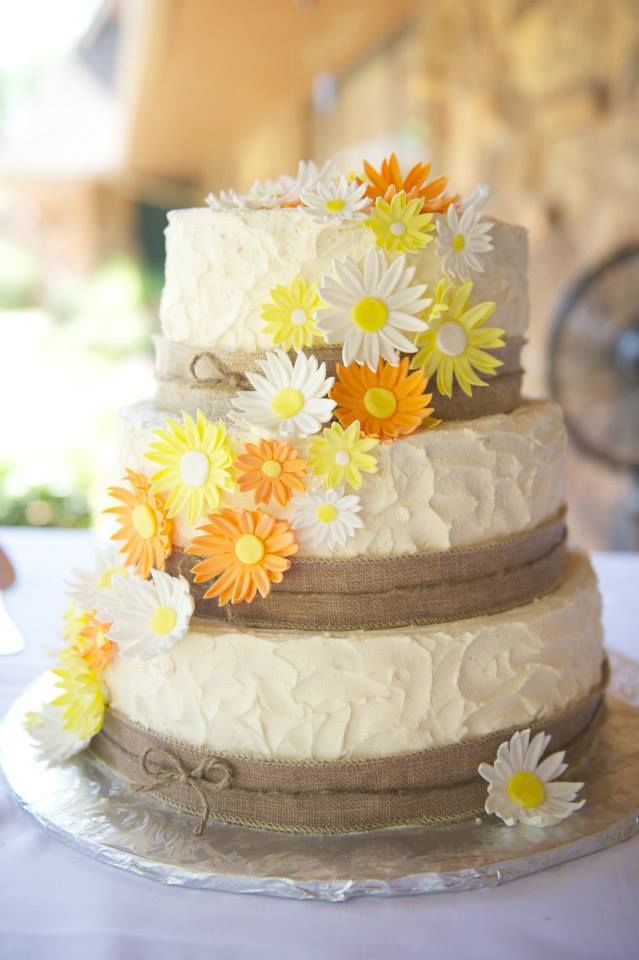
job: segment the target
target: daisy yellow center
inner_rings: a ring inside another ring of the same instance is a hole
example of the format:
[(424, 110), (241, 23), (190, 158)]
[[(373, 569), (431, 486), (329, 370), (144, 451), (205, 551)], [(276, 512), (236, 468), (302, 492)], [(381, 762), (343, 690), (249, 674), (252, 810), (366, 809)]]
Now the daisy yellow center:
[(128, 572), (124, 566), (117, 566), (109, 569), (103, 572), (103, 574), (98, 578), (97, 585), (98, 589), (105, 589), (110, 588), (112, 579), (116, 575), (128, 576)]
[(144, 540), (150, 539), (155, 535), (157, 528), (156, 520), (153, 512), (149, 506), (145, 504), (138, 504), (132, 509), (131, 520), (134, 528), (137, 534)]
[(263, 559), (265, 552), (264, 542), (254, 534), (244, 534), (238, 538), (235, 544), (234, 550), (236, 558), (243, 564), (250, 566), (257, 564)]
[(152, 632), (157, 635), (167, 635), (173, 630), (177, 622), (177, 615), (175, 610), (170, 607), (159, 607), (153, 613), (150, 619), (149, 625)]
[(279, 390), (273, 397), (271, 404), (271, 409), (274, 415), (281, 419), (288, 419), (294, 417), (302, 410), (305, 400), (302, 392), (294, 388), (286, 387)]
[(304, 325), (307, 321), (307, 313), (302, 307), (298, 307), (291, 311), (290, 318), (290, 322), (295, 326), (300, 326)]
[(367, 333), (373, 333), (378, 331), (384, 327), (388, 318), (388, 309), (386, 305), (382, 300), (372, 297), (366, 297), (356, 303), (352, 310), (352, 317), (353, 323), (363, 331)]
[(276, 478), (282, 473), (282, 467), (279, 461), (272, 459), (264, 462), (262, 466), (262, 471), (265, 476), (272, 479)]
[(448, 356), (458, 356), (464, 353), (467, 345), (468, 339), (466, 332), (459, 322), (449, 321), (442, 324), (436, 335), (436, 343), (439, 350), (444, 354)]
[(397, 401), (395, 396), (391, 390), (381, 387), (373, 387), (366, 391), (364, 395), (363, 401), (365, 409), (370, 415), (378, 419), (384, 420), (389, 418), (395, 413), (397, 406)]
[(334, 198), (329, 200), (325, 204), (325, 209), (330, 212), (339, 212), (343, 210), (346, 204), (344, 199), (340, 198)]
[(507, 785), (507, 794), (512, 801), (521, 807), (530, 809), (539, 807), (544, 801), (546, 795), (544, 785), (537, 775), (529, 771), (519, 771), (509, 778)]
[(316, 511), (316, 516), (319, 521), (323, 523), (328, 523), (332, 522), (336, 519), (338, 512), (336, 507), (332, 504), (328, 503), (324, 503), (319, 506)]
[(402, 222), (398, 221), (394, 222), (390, 225), (390, 232), (395, 236), (399, 237), (403, 235), (406, 231), (406, 225)]
[(452, 249), (456, 252), (460, 252), (464, 250), (466, 245), (466, 240), (463, 234), (457, 233), (452, 237), (451, 244)]
[(203, 487), (209, 476), (210, 465), (208, 457), (202, 451), (188, 451), (180, 457), (179, 469), (181, 478), (184, 484), (193, 487)]

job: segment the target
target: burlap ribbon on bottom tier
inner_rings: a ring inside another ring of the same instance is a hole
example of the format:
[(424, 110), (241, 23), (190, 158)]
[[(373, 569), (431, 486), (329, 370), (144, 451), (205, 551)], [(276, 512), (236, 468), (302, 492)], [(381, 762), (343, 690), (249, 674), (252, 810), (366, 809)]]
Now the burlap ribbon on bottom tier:
[(280, 629), (344, 631), (431, 624), (500, 612), (529, 602), (552, 591), (558, 585), (564, 565), (566, 528), (563, 509), (558, 515), (531, 530), (479, 546), (395, 557), (359, 557), (339, 559), (293, 558), (291, 568), (265, 599), (257, 597), (249, 604), (219, 606), (217, 598), (204, 598), (210, 582), (196, 584), (191, 570), (199, 560), (177, 549), (167, 561), (167, 571), (174, 575), (183, 575), (190, 581), (196, 616), (240, 626)]
[[(440, 823), (469, 818), (482, 812), (486, 796), (486, 784), (476, 772), (480, 762), (493, 763), (499, 746), (516, 731), (512, 728), (447, 746), (378, 759), (294, 762), (254, 759), (222, 753), (215, 754), (154, 733), (112, 711), (107, 711), (102, 732), (93, 739), (89, 749), (93, 756), (130, 781), (133, 790), (151, 794), (175, 808), (199, 818), (194, 833), (201, 834), (209, 818), (229, 823), (290, 832), (330, 834), (356, 832), (410, 824)], [(561, 711), (529, 725), (533, 734), (542, 730), (551, 735), (550, 751), (566, 749), (569, 774), (589, 756), (604, 710), (603, 692), (609, 675), (605, 662), (600, 684), (582, 699)]]
[[(155, 376), (157, 384), (156, 400), (173, 408), (190, 412), (200, 409), (210, 418), (226, 418), (231, 408), (231, 398), (240, 390), (252, 389), (246, 376), (247, 372), (260, 372), (259, 361), (265, 358), (265, 353), (234, 352), (182, 344), (158, 336), (154, 338), (156, 354)], [(429, 382), (427, 393), (433, 393), (434, 416), (443, 420), (470, 419), (514, 410), (520, 403), (523, 371), (521, 364), (521, 351), (525, 341), (523, 337), (507, 338), (505, 347), (492, 351), (502, 362), (495, 375), (487, 378), (486, 386), (476, 388), (470, 398), (457, 387), (451, 397), (442, 396), (437, 390), (434, 379)], [(337, 364), (342, 362), (342, 347), (318, 346), (309, 350), (319, 361), (326, 364), (327, 376), (335, 376)]]

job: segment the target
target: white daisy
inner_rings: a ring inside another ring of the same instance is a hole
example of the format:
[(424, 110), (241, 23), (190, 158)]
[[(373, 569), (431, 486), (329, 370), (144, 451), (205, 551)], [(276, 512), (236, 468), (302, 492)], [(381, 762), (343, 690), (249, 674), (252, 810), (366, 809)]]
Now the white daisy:
[(123, 563), (122, 554), (115, 544), (106, 544), (96, 550), (94, 566), (92, 570), (74, 569), (66, 585), (68, 595), (82, 610), (87, 611), (95, 609), (99, 590), (110, 588), (111, 580), (115, 574), (127, 576), (133, 572), (133, 567), (128, 567)]
[(484, 268), (481, 255), (494, 249), (490, 232), (494, 224), (482, 218), (481, 209), (490, 192), (482, 184), (461, 206), (461, 215), (455, 204), (451, 204), (445, 217), (438, 218), (438, 250), (443, 259), (443, 267), (445, 272), (462, 280), (469, 279), (471, 271), (484, 272)]
[(337, 180), (340, 175), (334, 161), (330, 159), (320, 168), (312, 161), (299, 160), (297, 172), (295, 178), (290, 178), (292, 181), (289, 193), (290, 197), (289, 202), (296, 202), (301, 200), (303, 193), (312, 191), (320, 185), (326, 185)]
[(231, 401), (235, 409), (232, 413), (233, 420), (242, 427), (254, 428), (260, 432), (281, 437), (306, 437), (319, 431), (322, 424), (330, 419), (336, 402), (326, 397), (334, 382), (334, 377), (326, 377), (326, 367), (324, 363), (319, 364), (315, 356), (297, 352), (294, 365), (286, 352), (280, 349), (267, 354), (265, 359), (259, 362), (263, 374), (247, 372), (246, 376), (253, 387), (253, 391), (241, 391)]
[(491, 194), (491, 187), (487, 184), (479, 184), (471, 194), (461, 200), (460, 205), (461, 209), (464, 210), (472, 206), (477, 209), (484, 206), (488, 200)]
[(350, 182), (343, 175), (339, 179), (325, 182), (319, 181), (310, 189), (303, 191), (301, 195), (302, 203), (309, 213), (328, 219), (350, 221), (365, 219), (371, 201), (366, 195), (367, 183)]
[(500, 744), (494, 765), (483, 763), (479, 765), (478, 772), (489, 784), (485, 809), (487, 813), (494, 813), (510, 826), (520, 822), (528, 826), (543, 827), (555, 825), (583, 806), (586, 801), (573, 802), (583, 783), (571, 782), (553, 782), (566, 771), (567, 766), (564, 762), (565, 751), (556, 752), (539, 762), (552, 737), (541, 732), (530, 740), (531, 731), (527, 729), (513, 734), (510, 740)]
[(234, 190), (223, 190), (217, 195), (211, 192), (205, 197), (205, 203), (213, 210), (217, 212), (227, 210), (238, 209), (245, 206), (244, 197)]
[(298, 533), (301, 541), (316, 549), (325, 548), (332, 550), (339, 546), (344, 546), (347, 540), (351, 538), (357, 529), (363, 527), (363, 522), (358, 515), (361, 509), (360, 497), (354, 495), (344, 495), (344, 488), (339, 488), (312, 492), (293, 498), (291, 503), (293, 510), (291, 517), (291, 524)]
[(184, 577), (173, 577), (166, 573), (153, 569), (149, 581), (138, 576), (113, 578), (110, 590), (101, 591), (98, 601), (98, 617), (112, 623), (108, 635), (118, 646), (118, 655), (145, 660), (169, 651), (186, 633), (194, 607), (188, 583)]
[(426, 323), (417, 317), (433, 300), (422, 297), (427, 287), (422, 284), (411, 286), (415, 271), (415, 267), (407, 267), (405, 254), (399, 255), (390, 266), (382, 250), (372, 247), (368, 251), (362, 271), (351, 258), (332, 261), (336, 278), (325, 278), (319, 294), (328, 306), (318, 312), (317, 325), (325, 332), (328, 343), (343, 343), (343, 361), (345, 365), (355, 362), (376, 370), (381, 356), (393, 366), (399, 363), (398, 351), (413, 353), (418, 349), (400, 330), (413, 333), (425, 331)]
[(88, 746), (91, 738), (79, 739), (77, 734), (65, 727), (64, 710), (51, 704), (46, 704), (39, 713), (28, 713), (25, 719), (25, 728), (35, 744), (36, 754), (39, 760), (49, 764), (61, 763), (80, 752)]

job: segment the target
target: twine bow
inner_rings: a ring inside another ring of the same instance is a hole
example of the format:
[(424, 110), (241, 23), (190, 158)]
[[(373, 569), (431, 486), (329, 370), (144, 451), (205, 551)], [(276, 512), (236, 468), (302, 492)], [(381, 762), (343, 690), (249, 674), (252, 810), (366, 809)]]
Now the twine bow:
[[(149, 792), (166, 787), (174, 783), (181, 783), (191, 788), (197, 796), (201, 807), (200, 821), (193, 832), (197, 836), (202, 835), (210, 814), (209, 804), (202, 784), (205, 783), (211, 790), (218, 792), (228, 787), (232, 778), (230, 765), (216, 757), (206, 757), (201, 760), (189, 771), (178, 756), (163, 748), (157, 747), (149, 747), (142, 753), (139, 763), (141, 772), (147, 779), (145, 783), (131, 784), (131, 789), (135, 792)], [(216, 772), (222, 773), (219, 778), (215, 779)]]
[[(189, 372), (193, 380), (200, 386), (215, 386), (224, 383), (235, 389), (242, 386), (246, 386), (246, 378), (243, 373), (233, 370), (228, 366), (213, 351), (202, 351), (194, 354), (189, 364)], [(199, 362), (206, 357), (213, 371), (214, 376), (200, 376), (197, 369)]]

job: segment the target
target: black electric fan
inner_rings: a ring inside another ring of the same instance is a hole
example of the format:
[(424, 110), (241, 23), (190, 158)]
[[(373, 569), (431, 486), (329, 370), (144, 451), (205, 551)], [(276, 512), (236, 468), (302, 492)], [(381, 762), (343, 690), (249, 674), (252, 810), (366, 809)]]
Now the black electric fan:
[(612, 534), (613, 548), (639, 550), (639, 243), (621, 249), (579, 278), (566, 294), (553, 323), (550, 341), (550, 392), (563, 408), (568, 431), (575, 446), (585, 454), (617, 470), (626, 471), (631, 479), (629, 491), (620, 507)]

